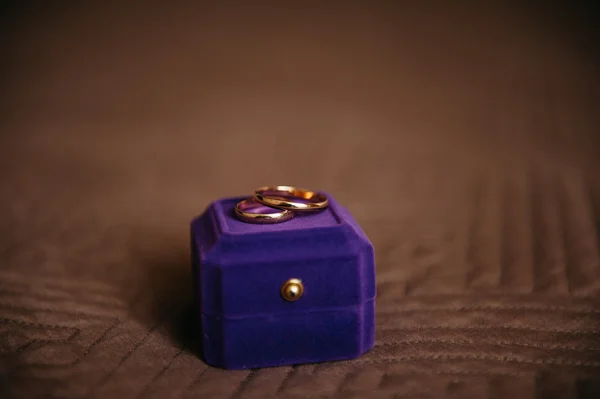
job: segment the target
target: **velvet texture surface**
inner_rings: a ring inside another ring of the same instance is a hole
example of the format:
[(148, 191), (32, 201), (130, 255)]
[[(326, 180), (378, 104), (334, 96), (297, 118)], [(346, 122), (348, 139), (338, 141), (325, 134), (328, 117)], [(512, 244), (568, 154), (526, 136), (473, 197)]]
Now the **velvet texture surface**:
[[(355, 358), (374, 346), (375, 262), (373, 246), (352, 216), (329, 194), (330, 204), (324, 211), (299, 214), (289, 221), (276, 224), (252, 224), (241, 221), (233, 214), (236, 203), (245, 197), (227, 198), (213, 202), (203, 214), (191, 223), (192, 260), (196, 303), (200, 320), (200, 333), (203, 343), (203, 357), (209, 364), (230, 369), (239, 369), (298, 364)], [(305, 292), (299, 300), (292, 302), (285, 301), (280, 293), (281, 286), (291, 278), (301, 279)]]

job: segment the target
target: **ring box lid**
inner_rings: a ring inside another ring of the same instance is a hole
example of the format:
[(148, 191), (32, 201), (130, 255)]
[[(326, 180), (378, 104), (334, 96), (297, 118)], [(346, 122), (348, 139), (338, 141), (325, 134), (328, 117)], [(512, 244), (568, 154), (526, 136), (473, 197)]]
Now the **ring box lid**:
[[(364, 303), (375, 297), (375, 271), (373, 246), (350, 213), (329, 196), (329, 207), (321, 211), (297, 214), (292, 220), (276, 224), (253, 224), (240, 221), (234, 214), (235, 204), (246, 197), (226, 198), (213, 202), (202, 215), (192, 222), (192, 245), (194, 249), (195, 279), (200, 288), (200, 311), (205, 314), (218, 315), (229, 318), (244, 317), (251, 315), (297, 312), (352, 306)], [(295, 302), (287, 302), (279, 295), (282, 284), (290, 278), (299, 278), (304, 286), (303, 296)]]

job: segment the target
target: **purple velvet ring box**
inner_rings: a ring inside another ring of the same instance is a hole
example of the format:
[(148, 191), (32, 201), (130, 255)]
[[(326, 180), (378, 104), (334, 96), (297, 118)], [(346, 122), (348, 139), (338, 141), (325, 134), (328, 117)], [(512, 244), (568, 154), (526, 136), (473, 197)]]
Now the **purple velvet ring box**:
[[(376, 294), (374, 248), (350, 213), (329, 196), (330, 206), (321, 212), (299, 214), (289, 221), (276, 224), (253, 224), (240, 221), (234, 214), (235, 205), (245, 197), (223, 199), (213, 202), (191, 225), (192, 257), (195, 298), (200, 317), (203, 358), (209, 365), (229, 369), (244, 369), (330, 361), (356, 358), (373, 347), (375, 319), (374, 308)], [(291, 284), (300, 281), (302, 291), (292, 290), (291, 295), (299, 295), (291, 301), (285, 291)]]

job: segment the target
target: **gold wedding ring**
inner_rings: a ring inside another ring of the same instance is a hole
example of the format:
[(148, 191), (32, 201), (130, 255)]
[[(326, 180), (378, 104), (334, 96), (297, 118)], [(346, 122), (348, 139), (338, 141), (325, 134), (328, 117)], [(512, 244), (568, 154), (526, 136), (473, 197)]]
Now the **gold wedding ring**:
[(284, 209), (277, 209), (270, 207), (258, 202), (253, 198), (249, 198), (239, 202), (236, 206), (235, 211), (237, 217), (241, 220), (248, 223), (269, 224), (277, 223), (286, 221), (292, 218), (294, 214), (292, 211)]
[(255, 190), (254, 198), (260, 203), (267, 206), (284, 210), (295, 211), (309, 211), (323, 209), (328, 206), (328, 199), (325, 195), (312, 191), (290, 186), (267, 186)]

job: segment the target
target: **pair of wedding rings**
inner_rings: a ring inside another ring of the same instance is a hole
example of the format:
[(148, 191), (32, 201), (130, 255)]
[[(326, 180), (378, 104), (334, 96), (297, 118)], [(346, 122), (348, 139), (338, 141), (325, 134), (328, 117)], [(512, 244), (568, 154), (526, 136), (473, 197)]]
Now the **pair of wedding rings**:
[(328, 198), (324, 195), (310, 190), (302, 189), (290, 186), (269, 186), (256, 189), (252, 197), (242, 200), (236, 205), (235, 212), (237, 217), (241, 220), (248, 223), (258, 223), (263, 224), (284, 222), (293, 218), (296, 212), (306, 212), (317, 211), (326, 208), (329, 203)]

